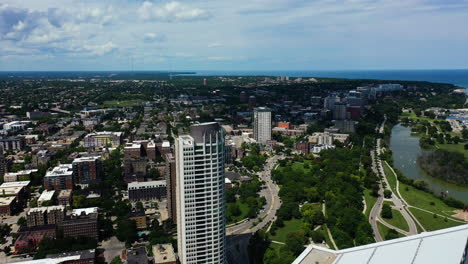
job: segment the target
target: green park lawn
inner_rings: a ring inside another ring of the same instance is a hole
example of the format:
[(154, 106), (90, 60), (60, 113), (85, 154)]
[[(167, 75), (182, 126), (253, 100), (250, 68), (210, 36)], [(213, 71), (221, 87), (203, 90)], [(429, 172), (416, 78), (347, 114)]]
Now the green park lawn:
[(385, 161), (384, 163), (383, 161), (383, 165), (384, 171), (386, 175), (387, 180), (390, 186), (389, 186), (394, 194), (394, 195), (398, 195), (396, 193), (396, 188), (397, 180), (395, 175)]
[(433, 212), (443, 215), (451, 216), (456, 208), (451, 207), (447, 205), (441, 200), (432, 194), (426, 192), (415, 188), (411, 186), (404, 184), (400, 182), (399, 187), (400, 193), (409, 205), (427, 210)]
[(364, 198), (366, 202), (366, 210), (365, 212), (366, 218), (369, 218), (369, 215), (372, 208), (376, 202), (378, 198), (371, 195), (371, 190), (367, 189), (364, 189)]
[(284, 227), (279, 228), (276, 230), (276, 234), (273, 236), (271, 236), (271, 240), (281, 242), (285, 242), (288, 235), (290, 233), (298, 231), (302, 228), (302, 220), (293, 218), (293, 219), (285, 221), (284, 222)]
[(461, 225), (463, 224), (458, 222), (453, 221), (448, 218), (446, 219), (443, 217), (438, 216), (437, 218), (434, 218), (434, 215), (417, 209), (415, 208), (410, 208), (410, 209), (413, 214), (424, 227), (427, 231), (432, 231), (451, 227)]
[[(381, 223), (377, 221), (377, 224), (379, 232), (382, 238), (385, 240), (385, 238), (390, 230), (390, 229)], [(399, 237), (404, 237), (404, 235), (403, 235), (399, 233), (398, 232)]]
[(436, 144), (437, 147), (451, 152), (456, 152), (464, 154), (465, 158), (468, 158), (468, 149), (467, 151), (464, 147), (465, 143), (461, 143), (457, 144)]
[(403, 216), (399, 210), (392, 209), (392, 215), (393, 217), (389, 219), (387, 218), (382, 218), (384, 221), (391, 225), (401, 229), (405, 231), (409, 231), (409, 227), (406, 221)]
[(242, 220), (246, 218), (248, 214), (249, 208), (247, 204), (243, 203), (239, 200), (236, 201), (236, 202), (239, 207), (241, 214), (233, 219), (229, 222), (226, 224), (232, 224)]

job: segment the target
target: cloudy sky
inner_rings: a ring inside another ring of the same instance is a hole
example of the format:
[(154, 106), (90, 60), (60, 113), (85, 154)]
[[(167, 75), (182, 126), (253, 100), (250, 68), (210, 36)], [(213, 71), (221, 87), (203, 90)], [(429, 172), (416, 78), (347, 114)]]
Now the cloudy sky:
[(229, 0), (147, 0), (0, 0), (0, 70), (131, 70), (133, 65), (134, 70), (319, 70), (354, 69), (468, 69), (468, 0)]

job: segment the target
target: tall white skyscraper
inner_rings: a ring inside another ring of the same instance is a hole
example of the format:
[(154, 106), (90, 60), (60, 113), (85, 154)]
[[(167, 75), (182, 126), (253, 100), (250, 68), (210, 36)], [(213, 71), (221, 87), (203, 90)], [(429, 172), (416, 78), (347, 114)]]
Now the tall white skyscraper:
[(259, 107), (254, 109), (254, 122), (253, 126), (254, 132), (254, 139), (259, 143), (265, 143), (270, 140), (271, 140), (271, 111), (269, 108), (263, 107)]
[(224, 132), (218, 123), (205, 123), (191, 126), (190, 134), (178, 137), (175, 143), (176, 167), (177, 178), (176, 185), (178, 246), (179, 258), (182, 264), (222, 264), (226, 263), (225, 214), (224, 183), (225, 179), (224, 164)]

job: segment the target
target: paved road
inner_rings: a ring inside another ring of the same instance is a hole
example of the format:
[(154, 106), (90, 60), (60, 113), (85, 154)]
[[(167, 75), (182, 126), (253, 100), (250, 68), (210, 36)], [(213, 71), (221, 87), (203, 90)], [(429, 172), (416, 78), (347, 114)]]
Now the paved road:
[[(272, 222), (273, 222), (276, 216), (276, 212), (282, 204), (278, 196), (279, 188), (271, 179), (271, 172), (278, 160), (283, 159), (283, 156), (273, 156), (267, 160), (263, 171), (257, 174), (265, 183), (265, 188), (259, 193), (266, 198), (266, 204), (265, 209), (260, 212), (257, 218), (249, 220), (234, 226), (227, 228), (227, 256), (229, 264), (240, 263), (248, 264), (249, 262), (248, 246), (249, 240), (252, 234), (261, 229), (268, 226)], [(263, 219), (257, 225), (253, 226), (253, 222), (260, 220), (258, 219)]]
[[(267, 160), (264, 170), (257, 174), (265, 183), (266, 188), (261, 190), (260, 195), (265, 197), (267, 202), (264, 210), (260, 212), (256, 219), (248, 220), (238, 225), (227, 228), (227, 235), (235, 235), (247, 233), (253, 233), (260, 229), (261, 229), (274, 220), (276, 215), (276, 211), (278, 210), (281, 205), (281, 202), (278, 195), (279, 190), (279, 186), (274, 183), (271, 178), (271, 172), (278, 160), (284, 158), (281, 156), (273, 156)], [(263, 219), (260, 223), (253, 227), (252, 228), (253, 222), (258, 221), (261, 217)]]
[[(406, 221), (409, 227), (409, 232), (398, 228), (394, 227), (386, 222), (380, 217), (383, 203), (384, 201), (384, 188), (381, 180), (379, 183), (379, 190), (378, 192), (379, 196), (376, 202), (371, 210), (369, 217), (369, 221), (374, 233), (374, 237), (377, 242), (382, 241), (383, 239), (378, 229), (377, 221), (378, 221), (390, 228), (392, 228), (405, 235), (413, 235), (418, 233), (416, 224), (414, 220), (410, 215), (408, 211), (406, 203), (400, 199), (396, 193), (393, 193), (391, 199), (387, 199), (393, 202), (394, 206), (391, 208), (399, 211)], [(376, 150), (371, 152), (373, 170), (380, 172), (386, 185), (385, 189), (391, 190), (391, 188), (388, 181), (380, 158), (380, 154), (382, 153), (381, 143), (381, 139), (377, 138)], [(379, 128), (379, 131), (383, 131), (386, 120), (386, 115), (384, 121)]]
[(104, 250), (104, 255), (106, 262), (110, 263), (113, 258), (120, 255), (123, 249), (125, 249), (125, 243), (120, 241), (114, 236), (107, 240), (102, 242), (101, 246), (105, 251)]

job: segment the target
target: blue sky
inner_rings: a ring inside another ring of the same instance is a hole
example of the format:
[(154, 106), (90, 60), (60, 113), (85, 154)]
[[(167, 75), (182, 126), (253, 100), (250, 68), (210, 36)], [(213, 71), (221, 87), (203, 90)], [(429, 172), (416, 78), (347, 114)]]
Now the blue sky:
[(150, 1), (128, 0), (3, 0), (0, 4), (0, 70), (131, 70), (133, 64), (133, 70), (298, 70), (387, 69), (468, 69), (468, 0), (241, 0), (231, 1), (209, 0), (158, 0)]

